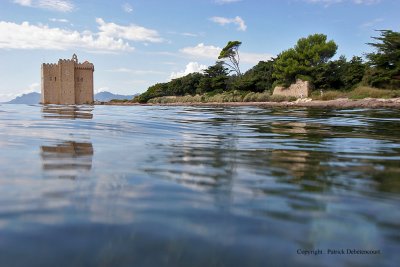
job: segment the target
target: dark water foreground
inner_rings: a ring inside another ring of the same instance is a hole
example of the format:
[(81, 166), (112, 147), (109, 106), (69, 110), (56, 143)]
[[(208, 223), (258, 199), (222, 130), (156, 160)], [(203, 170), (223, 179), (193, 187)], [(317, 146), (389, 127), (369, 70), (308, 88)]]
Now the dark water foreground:
[[(243, 107), (121, 107), (109, 106), (83, 107), (49, 107), (17, 105), (1, 105), (0, 110), (0, 266), (291, 266), (395, 266), (400, 260), (400, 110), (267, 109)], [(323, 253), (319, 255), (305, 255), (312, 252)], [(353, 252), (375, 254), (348, 254)]]

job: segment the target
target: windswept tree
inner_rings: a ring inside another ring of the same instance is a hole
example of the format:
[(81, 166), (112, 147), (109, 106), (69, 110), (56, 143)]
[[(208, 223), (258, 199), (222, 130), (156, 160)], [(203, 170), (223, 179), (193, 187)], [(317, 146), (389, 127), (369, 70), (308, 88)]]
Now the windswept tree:
[(338, 47), (333, 40), (327, 41), (327, 36), (323, 34), (314, 34), (307, 37), (299, 39), (295, 47), (285, 51), (278, 55), (274, 65), (274, 76), (280, 84), (288, 85), (296, 80), (300, 76), (307, 76), (312, 80), (317, 68), (326, 63), (334, 56)]
[(366, 56), (369, 61), (370, 69), (367, 74), (366, 77), (368, 83), (373, 86), (380, 87), (396, 89), (400, 88), (400, 32), (397, 32), (389, 30), (380, 30), (380, 37), (371, 37), (378, 42), (368, 44), (374, 47), (376, 51), (371, 53), (367, 53)]
[[(240, 59), (239, 52), (239, 48), (242, 43), (243, 42), (237, 41), (229, 41), (227, 45), (223, 48), (219, 55), (218, 59), (222, 60), (222, 62), (232, 69), (230, 70), (233, 71), (239, 76), (241, 76), (241, 72), (239, 66)], [(225, 61), (227, 58), (230, 62), (229, 64)]]

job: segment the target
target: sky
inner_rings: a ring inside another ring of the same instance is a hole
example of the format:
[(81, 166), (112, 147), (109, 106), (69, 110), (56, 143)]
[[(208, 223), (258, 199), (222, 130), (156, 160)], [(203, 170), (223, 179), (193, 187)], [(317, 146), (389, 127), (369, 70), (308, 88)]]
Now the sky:
[(21, 94), (35, 91), (40, 93), (40, 71), (42, 63), (57, 63), (59, 58), (70, 59), (75, 52), (80, 62), (87, 60), (94, 64), (94, 92), (107, 91), (120, 94), (134, 94), (146, 91), (149, 86), (159, 82), (165, 82), (192, 72), (198, 72), (215, 63), (221, 49), (231, 40), (238, 40), (242, 42), (239, 52), (241, 57), (241, 69), (245, 71), (255, 65), (261, 60), (267, 60), (294, 46), (298, 39), (316, 33), (326, 34), (329, 40), (334, 40), (339, 46), (336, 56), (344, 55), (350, 59), (353, 55), (362, 56), (373, 49), (365, 43), (372, 42), (371, 36), (377, 36), (380, 29), (400, 30), (400, 1), (394, 0), (132, 0), (0, 0), (0, 102), (10, 100)]

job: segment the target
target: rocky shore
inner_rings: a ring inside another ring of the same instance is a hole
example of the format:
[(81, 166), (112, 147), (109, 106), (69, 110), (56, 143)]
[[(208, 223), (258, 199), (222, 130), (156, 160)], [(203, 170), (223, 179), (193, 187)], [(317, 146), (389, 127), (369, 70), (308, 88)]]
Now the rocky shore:
[(143, 104), (127, 102), (115, 102), (117, 103), (109, 102), (102, 102), (101, 105), (116, 105), (129, 106), (133, 105), (166, 106), (249, 106), (272, 107), (299, 107), (342, 108), (400, 108), (400, 98), (385, 99), (369, 98), (362, 99), (358, 100), (353, 100), (345, 98), (324, 101), (320, 100), (313, 100), (309, 98), (299, 99), (295, 101), (291, 102), (242, 102), (204, 103), (200, 102), (194, 103), (177, 103), (155, 104)]

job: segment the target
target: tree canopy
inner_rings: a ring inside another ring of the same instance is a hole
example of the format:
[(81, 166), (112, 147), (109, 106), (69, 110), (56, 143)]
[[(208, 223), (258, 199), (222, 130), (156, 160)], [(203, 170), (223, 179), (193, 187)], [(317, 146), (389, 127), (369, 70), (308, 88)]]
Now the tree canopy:
[(241, 76), (241, 72), (239, 67), (240, 59), (239, 52), (239, 48), (242, 43), (243, 42), (237, 41), (229, 41), (227, 45), (223, 48), (219, 55), (218, 59), (228, 59), (232, 63), (230, 64), (224, 61), (222, 62), (228, 66), (234, 71), (235, 71), (238, 76)]
[(367, 53), (366, 56), (369, 61), (369, 66), (372, 68), (368, 71), (367, 78), (367, 82), (371, 85), (377, 87), (396, 88), (400, 88), (400, 32), (396, 32), (389, 30), (380, 30), (380, 37), (372, 37), (376, 42), (368, 44), (376, 49), (376, 52)]
[(329, 59), (334, 56), (338, 47), (333, 40), (327, 41), (327, 36), (323, 34), (315, 34), (307, 36), (307, 38), (300, 38), (294, 48), (291, 48), (279, 54), (275, 62), (274, 70), (274, 76), (280, 84), (288, 85), (294, 82), (298, 76), (309, 76), (312, 80), (316, 69), (323, 64), (327, 63)]

